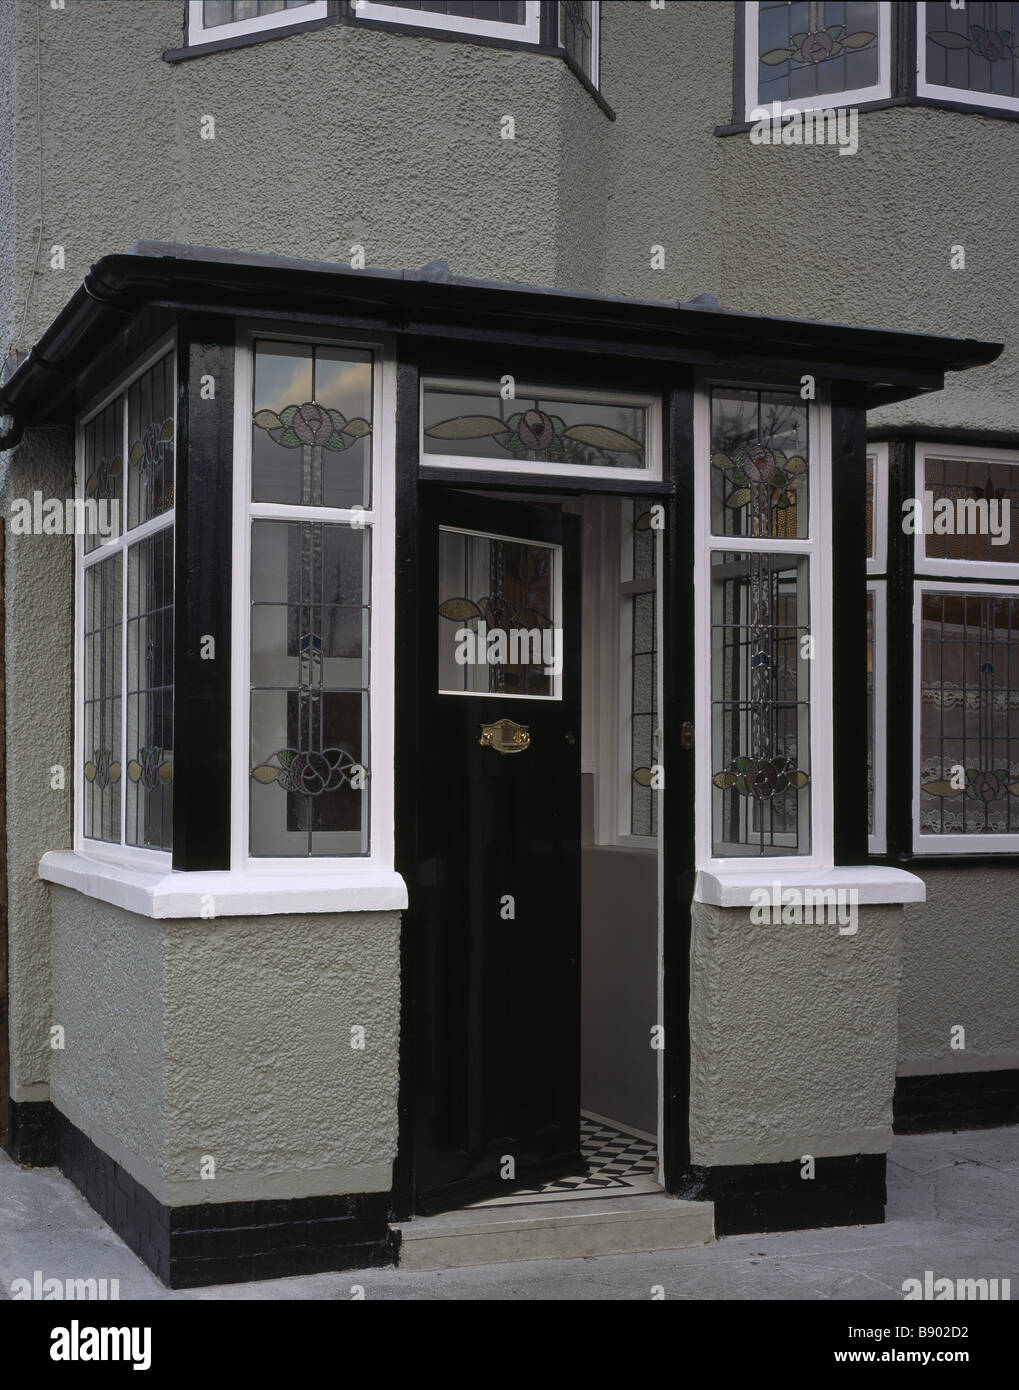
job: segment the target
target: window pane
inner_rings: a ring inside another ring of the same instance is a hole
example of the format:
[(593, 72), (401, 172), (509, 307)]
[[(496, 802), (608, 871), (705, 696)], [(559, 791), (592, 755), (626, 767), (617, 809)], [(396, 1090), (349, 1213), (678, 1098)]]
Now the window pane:
[(130, 547), (128, 556), (127, 657), (127, 731), (126, 844), (169, 850), (172, 846), (173, 712), (173, 580), (174, 533), (172, 525)]
[(83, 432), (84, 499), (95, 504), (96, 514), (94, 521), (85, 527), (84, 548), (86, 555), (103, 541), (120, 534), (123, 475), (123, 398), (119, 397), (85, 426)]
[(167, 354), (127, 390), (128, 421), (127, 518), (126, 529), (131, 529), (173, 507), (174, 489), (174, 383), (172, 354)]
[(1019, 97), (1019, 3), (981, 3), (977, 0), (969, 0), (963, 9), (953, 9), (949, 3), (927, 3), (926, 8), (926, 80), (934, 85), (1015, 98)]
[(960, 833), (1013, 833), (1019, 830), (1019, 598), (997, 594), (926, 593), (922, 597), (921, 660), (921, 762), (920, 831), (925, 834)]
[(256, 856), (353, 855), (368, 853), (367, 708), (369, 657), (368, 599), (370, 578), (370, 532), (342, 525), (258, 520), (252, 527), (251, 708), (251, 853)]
[(439, 569), (438, 620), (439, 688), (441, 693), (523, 695), (559, 698), (563, 634), (556, 624), (559, 547), (441, 529), (439, 537)]
[(593, 76), (593, 39), (594, 5), (591, 0), (560, 0), (559, 8), (560, 44), (586, 75)]
[(571, 401), (563, 394), (550, 399), (520, 396), (513, 400), (502, 400), (498, 387), (479, 385), (466, 388), (426, 387), (424, 393), (424, 462), (434, 455), (520, 463), (551, 463), (582, 467), (645, 469), (647, 406), (620, 403)]
[(313, 1), (311, 0), (204, 0), (203, 15), (205, 29), (222, 25), (251, 19), (286, 10), (299, 9)]
[(83, 627), (84, 657), (83, 750), (84, 766), (83, 833), (86, 838), (115, 842), (120, 842), (122, 605), (122, 557), (116, 554), (84, 571), (85, 615)]
[(925, 516), (925, 532), (929, 521), (931, 534), (925, 534), (925, 553), (927, 558), (1019, 563), (1019, 534), (1011, 534), (1010, 517), (1019, 499), (1019, 469), (1015, 464), (965, 460), (926, 458), (924, 466), (925, 489), (931, 493), (929, 516)]
[(877, 85), (879, 72), (878, 0), (841, 3), (765, 3), (759, 5), (758, 102), (786, 101), (867, 88)]
[(804, 557), (718, 552), (712, 555), (712, 678), (713, 854), (717, 856), (805, 854), (809, 852), (809, 661), (800, 657), (800, 638), (809, 632), (808, 560)]
[(874, 739), (875, 685), (875, 645), (874, 616), (875, 600), (874, 593), (868, 589), (866, 596), (866, 642), (867, 646), (866, 669), (867, 676), (866, 687), (867, 770), (867, 803), (868, 833), (873, 835), (874, 815), (874, 781), (875, 759)]
[(711, 491), (712, 533), (718, 535), (789, 538), (807, 537), (809, 533), (809, 405), (794, 392), (722, 389), (711, 391)]
[(525, 22), (525, 0), (377, 0), (377, 3), (400, 9), (486, 21), (521, 24)]
[(252, 476), (254, 501), (344, 507), (370, 504), (370, 443), (372, 423), (372, 357), (370, 352), (263, 340), (256, 345), (255, 359)]

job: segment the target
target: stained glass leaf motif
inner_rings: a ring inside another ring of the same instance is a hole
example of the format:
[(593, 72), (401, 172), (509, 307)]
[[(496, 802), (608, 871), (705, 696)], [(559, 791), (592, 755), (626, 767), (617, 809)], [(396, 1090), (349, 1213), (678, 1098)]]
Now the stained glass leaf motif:
[(425, 429), (428, 438), (464, 440), (491, 437), (503, 448), (517, 457), (539, 455), (551, 461), (566, 458), (566, 441), (570, 440), (612, 453), (642, 453), (644, 445), (629, 436), (603, 425), (582, 423), (567, 426), (562, 418), (535, 408), (513, 414), (505, 421), (489, 416), (461, 416), (438, 422)]
[(253, 768), (251, 775), (257, 782), (268, 785), (274, 782), (286, 791), (314, 797), (326, 794), (346, 785), (352, 785), (356, 773), (367, 777), (367, 770), (343, 749), (335, 748), (308, 751), (287, 748), (275, 751), (266, 762)]
[(564, 437), (574, 439), (598, 448), (619, 452), (639, 452), (641, 448), (639, 442), (620, 432), (604, 426), (580, 424), (568, 427), (563, 431)]
[(425, 433), (430, 437), (442, 439), (472, 439), (493, 436), (507, 433), (507, 422), (494, 417), (480, 416), (460, 416), (436, 424), (426, 429)]
[(969, 24), (966, 34), (947, 31), (931, 32), (927, 34), (928, 40), (946, 49), (970, 49), (976, 56), (991, 62), (1009, 59), (1013, 56), (1019, 56), (1019, 46), (1014, 45), (1011, 32), (1006, 30), (995, 31), (976, 24)]
[(111, 783), (119, 781), (121, 770), (120, 761), (114, 761), (111, 750), (94, 750), (93, 761), (87, 761), (84, 766), (84, 774), (89, 783), (94, 782), (102, 791)]
[(440, 616), (451, 621), (466, 621), (483, 616), (483, 610), (470, 599), (463, 597), (456, 597), (447, 600), (440, 604), (438, 610)]
[(173, 780), (173, 763), (162, 756), (166, 750), (156, 747), (139, 749), (138, 760), (129, 760), (127, 767), (128, 775), (132, 782), (141, 782), (149, 791), (154, 790), (159, 783), (167, 784)]
[(845, 26), (835, 24), (809, 32), (791, 35), (789, 47), (772, 49), (760, 56), (760, 63), (773, 66), (789, 61), (802, 65), (819, 63), (841, 56), (847, 48), (851, 50), (861, 50), (870, 46), (876, 40), (876, 33), (861, 31), (846, 35)]
[(965, 769), (966, 786), (962, 787), (954, 786), (951, 780), (933, 780), (922, 782), (923, 790), (929, 794), (945, 798), (963, 795), (986, 803), (1001, 799), (1008, 793), (1015, 794), (1019, 789), (1019, 783), (1011, 783), (1009, 770), (985, 771), (977, 769)]
[(111, 460), (101, 458), (96, 465), (94, 472), (87, 477), (85, 485), (85, 492), (88, 497), (98, 496), (102, 497), (111, 495), (113, 491), (113, 485), (112, 480), (121, 476), (122, 470), (122, 458), (118, 455)]
[(740, 794), (751, 796), (761, 801), (767, 801), (783, 794), (791, 787), (799, 790), (809, 783), (809, 774), (791, 766), (791, 760), (783, 757), (757, 760), (742, 756), (732, 760), (728, 768), (714, 774), (712, 783), (721, 790), (733, 788)]
[(757, 496), (759, 503), (766, 500), (768, 506), (783, 510), (795, 505), (795, 492), (800, 478), (807, 470), (807, 461), (798, 455), (789, 457), (781, 450), (771, 448), (759, 439), (736, 448), (731, 455), (716, 453), (711, 456), (711, 466), (721, 471), (733, 488), (725, 500), (725, 505), (732, 509), (743, 508)]
[(321, 447), (331, 452), (344, 452), (372, 431), (370, 423), (359, 417), (348, 419), (340, 411), (320, 406), (313, 402), (307, 402), (301, 405), (292, 404), (285, 407), (278, 413), (268, 409), (259, 410), (253, 417), (254, 424), (265, 431), (277, 443), (286, 448), (295, 448), (304, 445)]
[(650, 787), (652, 783), (653, 773), (650, 767), (642, 766), (635, 769), (632, 775), (635, 782), (644, 787)]

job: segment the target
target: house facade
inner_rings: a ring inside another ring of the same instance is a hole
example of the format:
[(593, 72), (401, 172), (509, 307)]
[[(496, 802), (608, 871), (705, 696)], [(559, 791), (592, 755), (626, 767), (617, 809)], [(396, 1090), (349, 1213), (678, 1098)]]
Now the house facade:
[(22, 1163), (58, 1163), (164, 1281), (176, 1286), (387, 1262), (429, 1214), (553, 1185), (588, 1162), (581, 1119), (643, 1142), (651, 1190), (700, 1206), (717, 1234), (881, 1220), (892, 1130), (1014, 1121), (1019, 1060), (1012, 908), (1017, 881), (1019, 553), (1008, 522), (1019, 451), (1018, 291), (1011, 273), (1019, 102), (1019, 4), (360, 3), (343, 0), (7, 0), (0, 10), (0, 335), (10, 348), (0, 385), (5, 530), (6, 1016), (7, 1150)]

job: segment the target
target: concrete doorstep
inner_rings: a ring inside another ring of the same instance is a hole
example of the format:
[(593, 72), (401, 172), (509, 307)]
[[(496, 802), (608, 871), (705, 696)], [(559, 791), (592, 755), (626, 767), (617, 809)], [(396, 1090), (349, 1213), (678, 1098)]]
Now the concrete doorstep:
[[(21, 1169), (0, 1152), (0, 1299), (9, 1298), (14, 1280), (57, 1279), (67, 1286), (80, 1279), (117, 1280), (120, 1299), (200, 1301), (385, 1300), (646, 1301), (657, 1288), (670, 1300), (859, 1300), (903, 1302), (905, 1281), (932, 1279), (1010, 1279), (1013, 1296), (1019, 1295), (1019, 1128), (897, 1137), (888, 1161), (888, 1221), (879, 1225), (711, 1239), (704, 1207), (655, 1195), (572, 1201), (522, 1207), (475, 1208), (406, 1224), (406, 1256), (400, 1266), (170, 1292), (161, 1284), (55, 1169)], [(602, 1253), (578, 1256), (575, 1242), (586, 1224), (586, 1239), (603, 1241)], [(457, 1253), (457, 1264), (435, 1269), (412, 1263)], [(476, 1255), (484, 1242), (490, 1264), (466, 1264), (464, 1255)], [(652, 1243), (667, 1233), (668, 1247)]]

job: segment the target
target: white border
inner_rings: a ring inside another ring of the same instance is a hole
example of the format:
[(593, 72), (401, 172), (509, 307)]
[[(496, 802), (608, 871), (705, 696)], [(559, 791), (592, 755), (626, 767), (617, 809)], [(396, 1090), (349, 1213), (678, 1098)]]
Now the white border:
[(918, 579), (914, 585), (913, 620), (914, 635), (913, 652), (913, 793), (912, 804), (913, 852), (918, 855), (924, 854), (947, 855), (993, 853), (1015, 853), (1019, 848), (1019, 833), (962, 834), (958, 833), (924, 834), (919, 829), (921, 749), (922, 619), (922, 598), (924, 593), (967, 594), (1019, 597), (1019, 584), (987, 586), (975, 583), (947, 583), (938, 580)]
[[(170, 869), (172, 852), (126, 844), (127, 755), (126, 650), (127, 643), (128, 551), (133, 544), (151, 534), (172, 527), (176, 554), (176, 506), (128, 531), (127, 526), (128, 441), (129, 433), (127, 394), (129, 387), (169, 353), (173, 360), (174, 475), (175, 499), (178, 446), (176, 332), (164, 335), (139, 361), (120, 373), (79, 415), (75, 424), (75, 497), (84, 497), (85, 484), (83, 439), (85, 427), (120, 396), (124, 397), (122, 427), (122, 466), (118, 533), (85, 554), (83, 535), (75, 535), (74, 613), (74, 691), (73, 850), (105, 862), (151, 869)], [(90, 839), (83, 834), (84, 800), (84, 618), (85, 570), (115, 555), (121, 556), (121, 654), (120, 843)], [(174, 728), (174, 761), (177, 753), (176, 708)]]
[(422, 11), (408, 10), (393, 6), (374, 3), (370, 0), (352, 0), (350, 11), (353, 18), (381, 21), (413, 28), (430, 29), (496, 38), (535, 44), (540, 43), (540, 0), (525, 0), (525, 22), (520, 24)]
[[(831, 422), (826, 390), (818, 383), (817, 399), (810, 403), (809, 537), (796, 540), (713, 535), (711, 530), (710, 393), (713, 388), (795, 391), (795, 385), (699, 376), (695, 389), (694, 416), (695, 510), (696, 554), (694, 560), (695, 618), (695, 651), (706, 654), (697, 671), (695, 727), (703, 731), (695, 746), (696, 863), (699, 869), (718, 870), (769, 881), (786, 870), (831, 867), (834, 862), (833, 821), (832, 679)], [(711, 852), (712, 767), (711, 676), (711, 558), (713, 551), (752, 552), (806, 556), (809, 563), (810, 627), (815, 653), (810, 672), (810, 851), (809, 855), (716, 857)]]
[(887, 680), (885, 667), (887, 647), (887, 581), (883, 579), (868, 580), (866, 589), (873, 597), (873, 708), (872, 712), (874, 737), (872, 753), (872, 780), (873, 786), (872, 829), (868, 837), (868, 849), (870, 854), (882, 854), (886, 852), (886, 825), (887, 709)]
[(1019, 112), (1019, 97), (1011, 97), (998, 94), (975, 91), (971, 89), (938, 85), (928, 82), (926, 76), (926, 5), (923, 0), (918, 0), (916, 23), (916, 84), (917, 96), (937, 100), (952, 101), (965, 105), (998, 109), (1013, 112)]
[[(925, 533), (918, 527), (913, 536), (915, 574), (946, 577), (1019, 580), (1019, 561), (971, 561), (947, 558), (928, 558), (925, 552)], [(915, 451), (916, 466), (915, 473), (917, 495), (922, 498), (926, 488), (926, 463), (928, 459), (945, 459), (1003, 464), (1016, 468), (1019, 482), (1019, 449), (1005, 450), (951, 443), (945, 444), (916, 442)], [(1019, 508), (1014, 518), (1009, 507), (1010, 524), (1019, 527)]]
[(654, 481), (662, 480), (662, 405), (660, 396), (626, 392), (611, 392), (564, 388), (527, 382), (515, 384), (515, 398), (560, 399), (567, 403), (632, 406), (646, 409), (645, 467), (641, 468), (589, 467), (555, 463), (540, 463), (514, 459), (496, 460), (481, 457), (444, 455), (425, 451), (424, 426), (424, 396), (427, 388), (474, 395), (481, 388), (498, 393), (499, 386), (482, 378), (447, 378), (430, 375), (421, 379), (419, 401), (419, 466), (545, 477)]
[[(792, 110), (801, 111), (835, 108), (844, 108), (891, 97), (891, 4), (886, 0), (879, 3), (878, 56), (878, 83), (870, 87), (796, 98), (778, 103), (780, 111)], [(747, 0), (745, 11), (744, 85), (745, 108), (744, 119), (748, 121), (759, 119), (762, 114), (771, 116), (772, 103), (762, 104), (757, 95), (759, 55), (759, 6), (756, 0)]]
[(872, 536), (874, 554), (867, 558), (867, 575), (884, 576), (887, 570), (888, 536), (889, 522), (888, 513), (888, 486), (889, 446), (886, 441), (867, 445), (866, 453), (868, 462), (873, 461)]
[(297, 9), (284, 10), (218, 25), (206, 26), (204, 22), (203, 0), (188, 0), (187, 29), (187, 47), (207, 44), (218, 40), (282, 29), (313, 20), (323, 19), (328, 16), (328, 0), (313, 0), (308, 4)]
[[(393, 871), (394, 853), (395, 754), (394, 704), (395, 634), (395, 357), (392, 340), (385, 335), (310, 330), (280, 322), (244, 319), (237, 322), (235, 365), (232, 626), (233, 633), (231, 775), (231, 867), (247, 875), (362, 874), (369, 870)], [(252, 520), (264, 517), (347, 523), (355, 514), (354, 509), (256, 504), (251, 501), (253, 346), (255, 338), (367, 350), (374, 354), (371, 450), (371, 506), (356, 514), (371, 533), (370, 603), (368, 782), (370, 791), (368, 855), (270, 857), (252, 856), (249, 851), (250, 782), (250, 541)]]

